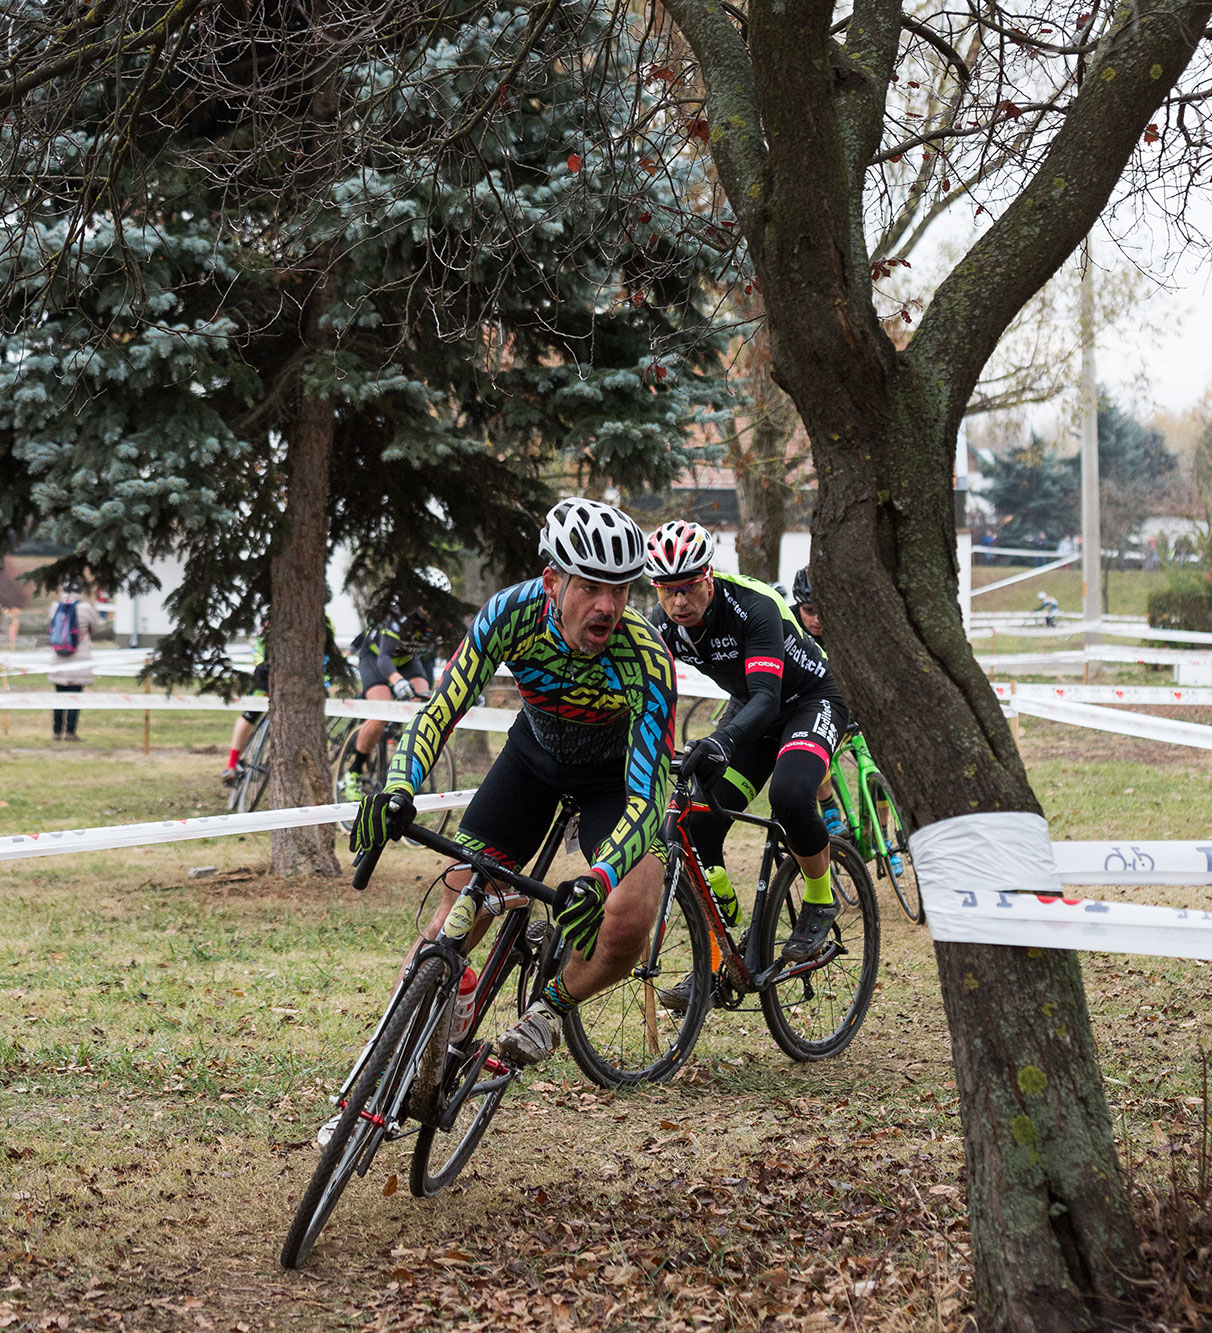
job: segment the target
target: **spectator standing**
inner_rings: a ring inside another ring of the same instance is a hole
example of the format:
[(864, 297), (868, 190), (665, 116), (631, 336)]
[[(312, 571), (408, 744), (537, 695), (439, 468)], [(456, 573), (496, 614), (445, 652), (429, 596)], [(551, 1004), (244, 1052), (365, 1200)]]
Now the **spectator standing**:
[[(81, 582), (70, 575), (61, 583), (59, 604), (74, 605), (78, 633), (76, 650), (69, 655), (57, 655), (48, 676), (57, 693), (79, 693), (94, 680), (92, 665), (92, 631), (101, 622), (92, 604), (81, 599)], [(76, 742), (81, 739), (77, 733), (79, 709), (54, 709), (53, 714), (53, 739)], [(52, 607), (49, 619), (53, 619), (58, 606)]]

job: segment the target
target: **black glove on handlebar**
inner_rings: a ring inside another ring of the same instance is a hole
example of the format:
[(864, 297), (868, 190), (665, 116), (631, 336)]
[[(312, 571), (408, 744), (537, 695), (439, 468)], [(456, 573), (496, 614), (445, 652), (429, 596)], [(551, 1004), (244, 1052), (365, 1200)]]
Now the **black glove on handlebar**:
[(724, 777), (732, 757), (732, 743), (717, 733), (704, 739), (690, 742), (684, 751), (680, 772), (682, 779), (696, 778), (702, 790), (708, 790), (714, 786)]
[(403, 790), (394, 792), (380, 792), (364, 797), (359, 806), (350, 835), (350, 852), (360, 853), (375, 847), (382, 847), (389, 840), (399, 840), (416, 819), (416, 809), (412, 796)]

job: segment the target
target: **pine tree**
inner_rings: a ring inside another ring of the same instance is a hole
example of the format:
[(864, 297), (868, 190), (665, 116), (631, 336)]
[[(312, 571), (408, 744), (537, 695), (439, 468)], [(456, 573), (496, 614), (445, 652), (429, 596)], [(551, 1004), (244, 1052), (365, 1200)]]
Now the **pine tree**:
[[(417, 569), (443, 563), (453, 548), (476, 550), (508, 576), (533, 570), (537, 523), (550, 497), (542, 472), (560, 458), (585, 480), (660, 487), (683, 466), (686, 430), (721, 395), (717, 343), (704, 328), (696, 279), (715, 256), (686, 231), (661, 225), (693, 183), (694, 158), (670, 152), (660, 174), (641, 169), (642, 146), (620, 141), (624, 99), (610, 96), (615, 67), (584, 68), (563, 59), (564, 28), (584, 23), (591, 6), (560, 16), (503, 93), (498, 115), (457, 148), (412, 152), (474, 112), (480, 71), (524, 30), (524, 9), (502, 8), (486, 23), (448, 23), (420, 49), (380, 47), (335, 73), (285, 77), (271, 93), (249, 76), (247, 98), (194, 103), (178, 88), (148, 117), (120, 190), (98, 203), (90, 227), (72, 234), (53, 210), (37, 226), (25, 283), (10, 269), (0, 412), (0, 458), (16, 481), (1, 501), (0, 528), (35, 519), (108, 586), (147, 587), (152, 560), (170, 550), (185, 558), (184, 580), (168, 603), (178, 626), (159, 651), (161, 678), (226, 676), (225, 642), (270, 609), (271, 693), (293, 716), (270, 720), (278, 764), (273, 792), (282, 805), (319, 800), (325, 778), (320, 721), (324, 557), (338, 543), (355, 550), (354, 570), (387, 597), (414, 595)], [(87, 100), (63, 165), (66, 193), (85, 178), (104, 124), (100, 100), (90, 127)], [(336, 868), (326, 848), (288, 857), (275, 834), (275, 867)], [(281, 52), (323, 49), (319, 26), (272, 35)], [(58, 247), (66, 258), (49, 286), (37, 256)], [(630, 159), (636, 188), (619, 192), (617, 170)], [(609, 152), (612, 174), (595, 170)]]

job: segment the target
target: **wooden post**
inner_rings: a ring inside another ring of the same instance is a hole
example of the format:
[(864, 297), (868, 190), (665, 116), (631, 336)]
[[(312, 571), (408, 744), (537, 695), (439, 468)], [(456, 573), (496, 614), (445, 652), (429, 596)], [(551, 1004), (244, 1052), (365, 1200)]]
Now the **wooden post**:
[[(143, 752), (146, 758), (150, 753), (150, 710), (144, 710)], [(150, 694), (151, 686), (150, 677), (144, 681), (144, 694)]]

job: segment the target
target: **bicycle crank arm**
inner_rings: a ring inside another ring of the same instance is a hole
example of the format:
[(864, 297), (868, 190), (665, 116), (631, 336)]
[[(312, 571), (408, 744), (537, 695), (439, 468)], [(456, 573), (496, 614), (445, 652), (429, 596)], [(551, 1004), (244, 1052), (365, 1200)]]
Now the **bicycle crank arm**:
[(757, 991), (763, 991), (773, 984), (797, 977), (807, 975), (822, 968), (840, 956), (848, 954), (848, 950), (842, 945), (836, 945), (818, 956), (800, 963), (786, 964), (779, 960), (753, 978), (752, 988)]

